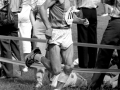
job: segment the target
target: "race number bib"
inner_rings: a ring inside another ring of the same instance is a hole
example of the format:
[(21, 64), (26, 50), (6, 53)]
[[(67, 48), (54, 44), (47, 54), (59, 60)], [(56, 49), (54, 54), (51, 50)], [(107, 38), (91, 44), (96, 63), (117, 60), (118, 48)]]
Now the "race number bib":
[(73, 17), (75, 13), (75, 12), (79, 12), (79, 10), (77, 10), (75, 6), (72, 6), (72, 8), (71, 6), (65, 14), (65, 20), (68, 25), (71, 25), (73, 22)]

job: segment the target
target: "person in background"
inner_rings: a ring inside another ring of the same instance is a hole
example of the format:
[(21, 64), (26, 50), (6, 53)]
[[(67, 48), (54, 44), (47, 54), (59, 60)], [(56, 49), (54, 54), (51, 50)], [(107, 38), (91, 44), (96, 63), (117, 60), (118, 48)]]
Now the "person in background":
[[(31, 3), (30, 16), (29, 14), (30, 19), (33, 29), (32, 38), (34, 38), (46, 40), (46, 38), (45, 34), (46, 28), (41, 18), (39, 11), (40, 10), (39, 7), (47, 0), (33, 0)], [(42, 85), (43, 80), (42, 80), (47, 72), (47, 71), (44, 70), (46, 69), (39, 68), (38, 70), (37, 68), (36, 77), (37, 81), (36, 88), (38, 88), (42, 86), (43, 84)], [(39, 47), (43, 56), (46, 56), (48, 58), (46, 54), (48, 52), (46, 50), (47, 44), (42, 42), (33, 42), (34, 46), (33, 45), (33, 49), (37, 47)], [(40, 72), (41, 70), (42, 72), (43, 73)], [(41, 77), (41, 79), (38, 78)], [(48, 13), (47, 14), (48, 16)]]
[[(13, 25), (3, 26), (5, 25), (1, 26), (0, 27), (0, 28), (2, 31), (1, 30), (0, 35), (9, 36), (19, 37), (18, 36), (18, 30), (19, 32), (18, 25), (18, 13), (20, 10), (21, 0), (4, 0), (4, 3), (9, 3), (11, 10), (14, 15), (15, 24)], [(20, 60), (21, 60), (19, 46), (19, 42), (18, 40), (2, 39), (0, 40), (1, 50), (1, 57), (8, 58), (8, 59), (12, 59), (13, 55), (15, 59)], [(13, 78), (17, 76), (14, 76), (13, 71), (13, 65), (8, 63), (2, 63), (2, 67), (4, 71), (4, 76), (7, 78)], [(21, 72), (20, 69), (19, 72)]]
[[(2, 65), (0, 61), (0, 77), (3, 77), (2, 72), (3, 72)], [(0, 0), (0, 9), (2, 9), (4, 7), (4, 3), (3, 0)], [(0, 49), (0, 55), (1, 55), (1, 49)], [(1, 47), (0, 47), (1, 48)]]
[[(120, 44), (120, 8), (119, 10), (120, 6), (119, 7), (120, 3), (120, 0), (111, 0), (112, 3), (110, 4), (113, 9), (111, 9), (111, 13), (108, 15), (112, 18), (109, 21), (108, 25), (103, 35), (103, 37), (101, 43), (101, 44), (108, 45), (112, 45), (119, 46)], [(113, 56), (114, 49), (106, 49), (100, 48), (98, 52), (96, 66), (97, 69), (107, 69), (109, 68), (109, 64), (111, 60), (112, 54)], [(91, 90), (91, 89), (96, 90), (97, 88), (100, 89), (101, 87), (102, 82), (103, 84), (103, 79), (105, 75), (105, 73), (94, 73), (90, 83), (89, 88)], [(120, 88), (120, 74), (118, 78), (118, 83), (117, 90), (119, 90)], [(117, 50), (118, 56), (119, 60), (120, 58), (120, 50)], [(118, 62), (118, 69), (120, 69), (120, 62)]]
[(4, 4), (3, 0), (0, 0), (0, 10), (4, 5)]
[[(34, 0), (33, 4), (30, 6), (32, 7), (30, 13), (30, 20), (32, 24), (33, 28), (32, 38), (33, 37), (34, 38), (46, 40), (45, 33), (46, 28), (41, 18), (39, 12), (38, 14), (39, 10), (39, 6), (43, 4), (46, 0)], [(43, 55), (45, 56), (46, 54), (46, 43), (40, 42), (35, 42), (35, 47), (33, 48), (38, 47), (40, 48)], [(48, 13), (47, 14), (48, 16)]]
[[(31, 38), (31, 33), (32, 27), (31, 22), (29, 17), (31, 8), (30, 4), (31, 2), (31, 0), (23, 0), (22, 5), (22, 9), (20, 13), (18, 15), (18, 25), (20, 32), (20, 37), (27, 38)], [(23, 54), (25, 54), (23, 56), (25, 57), (27, 54), (31, 52), (31, 42), (29, 41), (22, 41)]]
[[(109, 0), (101, 0), (102, 5), (103, 3), (104, 9), (104, 13), (102, 14), (103, 18), (104, 16), (108, 16), (109, 13), (112, 13), (110, 12), (112, 8), (111, 7), (109, 4), (113, 3)], [(115, 0), (113, 0), (113, 1), (114, 1)]]
[[(87, 27), (82, 24), (77, 24), (78, 38), (78, 42), (81, 43), (88, 43), (97, 44), (97, 11), (96, 13), (97, 3), (100, 1), (96, 2), (95, 0), (82, 0), (78, 7), (78, 9), (82, 10), (83, 14), (83, 18), (87, 18), (89, 22), (89, 25)], [(93, 68), (95, 67), (96, 59), (97, 52), (97, 48), (85, 47), (78, 46), (78, 51), (79, 67), (82, 68)]]

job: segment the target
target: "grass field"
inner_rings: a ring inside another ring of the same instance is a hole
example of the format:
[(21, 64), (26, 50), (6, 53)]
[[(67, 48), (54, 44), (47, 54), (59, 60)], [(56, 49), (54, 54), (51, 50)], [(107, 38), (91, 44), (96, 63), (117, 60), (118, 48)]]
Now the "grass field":
[[(9, 80), (5, 79), (0, 79), (0, 90), (36, 90), (34, 89), (35, 83), (35, 79), (34, 70), (29, 70), (29, 72), (25, 73), (23, 73), (21, 78), (17, 79), (7, 79)], [(98, 43), (100, 43), (103, 33), (107, 25), (109, 17), (99, 17), (98, 15), (98, 24), (97, 29)], [(73, 25), (73, 38), (74, 42), (77, 42), (77, 32), (76, 25)], [(81, 73), (82, 76), (88, 80), (88, 84), (91, 78), (92, 74), (88, 73)], [(78, 58), (77, 57), (77, 48), (78, 47), (74, 46), (74, 59)], [(51, 87), (46, 86), (38, 90), (53, 90), (49, 88)], [(83, 90), (81, 89), (76, 88), (78, 89), (68, 88), (64, 90)]]

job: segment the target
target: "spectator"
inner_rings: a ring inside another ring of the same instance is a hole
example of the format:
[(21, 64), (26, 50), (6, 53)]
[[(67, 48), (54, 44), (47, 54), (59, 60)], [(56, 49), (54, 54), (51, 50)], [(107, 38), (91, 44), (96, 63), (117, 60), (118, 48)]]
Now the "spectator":
[(0, 10), (4, 5), (3, 0), (1, 0), (0, 3)]
[(101, 0), (102, 3), (104, 7), (104, 14), (101, 15), (104, 16), (108, 16), (108, 14), (112, 13), (110, 12), (112, 8), (111, 8), (110, 4), (114, 3), (114, 0), (113, 1), (112, 3), (110, 0), (106, 0), (105, 2), (105, 0)]
[[(18, 15), (17, 13), (19, 12), (20, 0), (5, 0), (4, 3), (8, 3), (9, 4), (8, 7), (9, 5), (13, 14), (14, 14), (15, 24), (13, 25), (3, 26), (5, 25), (1, 26), (0, 27), (1, 31), (2, 30), (0, 34), (1, 35), (7, 36), (11, 36), (18, 37), (18, 30), (19, 32), (18, 25)], [(12, 59), (13, 54), (15, 57), (15, 59), (21, 60), (19, 48), (19, 41), (17, 40), (2, 39), (0, 40), (1, 48), (1, 57), (8, 58), (8, 59)], [(2, 68), (3, 66), (4, 72), (4, 76), (7, 78), (12, 78), (17, 77), (13, 75), (13, 65), (8, 63), (3, 63)], [(19, 71), (20, 73), (20, 70)]]
[[(96, 6), (97, 8), (96, 2), (93, 2), (93, 0), (83, 0), (80, 2), (82, 3), (78, 5), (81, 5), (77, 7), (81, 10), (82, 10), (83, 14), (83, 17), (88, 19), (89, 23), (89, 26), (87, 27), (81, 24), (77, 24), (78, 38), (78, 42), (81, 43), (90, 43), (97, 44), (97, 19)], [(79, 67), (84, 68), (94, 68), (95, 66), (96, 59), (97, 49), (95, 48), (88, 47), (84, 47), (78, 46), (78, 55), (79, 63)]]
[[(3, 0), (0, 1), (0, 9), (2, 9), (4, 7), (4, 3)], [(0, 77), (2, 77), (2, 72), (3, 70), (1, 66), (3, 65), (0, 63)], [(0, 49), (0, 52), (1, 52), (1, 49)], [(0, 53), (0, 55), (2, 54)], [(1, 47), (0, 48), (1, 48)]]
[[(119, 46), (120, 42), (119, 44), (120, 38), (119, 39), (120, 35), (120, 9), (119, 11), (120, 0), (114, 0), (114, 3), (110, 6), (113, 8), (110, 14), (109, 14), (111, 18), (111, 20), (110, 20), (108, 25), (103, 35), (103, 37), (101, 43), (102, 44), (108, 45), (112, 45)], [(113, 53), (114, 49), (104, 49), (100, 48), (98, 53), (96, 65), (96, 68), (101, 69), (107, 69), (109, 68), (109, 64)], [(105, 73), (94, 73), (90, 84), (89, 87), (90, 88), (96, 90), (98, 88), (100, 88), (102, 83), (103, 83), (103, 79), (105, 75)], [(119, 90), (120, 88), (120, 76), (119, 74), (118, 81), (118, 85), (117, 90)], [(117, 49), (119, 60), (120, 58), (120, 51), (118, 50)], [(118, 62), (118, 69), (120, 68), (120, 64), (119, 66), (120, 62), (119, 64)], [(113, 2), (113, 0), (110, 1)]]
[[(40, 39), (42, 39), (46, 40), (45, 33), (46, 28), (43, 22), (42, 21), (40, 16), (38, 12), (39, 10), (39, 8), (37, 8), (45, 2), (45, 0), (36, 0), (38, 1), (34, 1), (32, 5), (31, 4), (32, 8), (30, 12), (30, 19), (33, 27), (33, 31), (32, 36), (33, 37)], [(40, 42), (36, 42), (35, 45), (35, 47), (39, 47), (40, 48), (43, 55), (45, 56), (46, 54), (46, 43)]]
[[(46, 40), (45, 34), (46, 28), (41, 18), (39, 13), (39, 9), (40, 5), (41, 5), (46, 1), (44, 0), (33, 0), (33, 2), (31, 2), (30, 18), (31, 23), (33, 27), (33, 31), (32, 36), (33, 38), (42, 39)], [(34, 44), (36, 45), (32, 48), (39, 47), (41, 49), (41, 53), (45, 56), (46, 56), (46, 43), (40, 42), (35, 42)], [(38, 76), (35, 78), (37, 78), (37, 80), (36, 88), (38, 88), (42, 86), (42, 80), (39, 79), (37, 77), (40, 77), (42, 76), (39, 76), (40, 75), (42, 74), (43, 77), (42, 78), (44, 77), (44, 75), (46, 72), (45, 73), (43, 68), (42, 72), (43, 70), (43, 73), (42, 73), (38, 71), (42, 71), (41, 70), (37, 69), (37, 71), (36, 76)]]
[[(118, 83), (118, 80), (119, 74), (109, 73), (107, 73), (104, 78), (103, 81), (104, 87), (109, 87), (114, 88), (117, 87)], [(112, 65), (117, 65), (115, 66), (119, 67), (119, 58), (117, 52), (117, 50), (115, 49), (112, 56), (109, 67), (114, 66)], [(113, 87), (111, 87), (111, 86), (112, 86)]]
[[(21, 11), (18, 15), (18, 21), (19, 19), (18, 26), (20, 30), (20, 36), (24, 38), (31, 38), (31, 33), (32, 27), (29, 16), (30, 14), (31, 7), (30, 4), (31, 3), (30, 0), (23, 0), (22, 6), (22, 10)], [(24, 57), (29, 53), (31, 52), (31, 42), (29, 41), (22, 41), (23, 50), (24, 56)]]

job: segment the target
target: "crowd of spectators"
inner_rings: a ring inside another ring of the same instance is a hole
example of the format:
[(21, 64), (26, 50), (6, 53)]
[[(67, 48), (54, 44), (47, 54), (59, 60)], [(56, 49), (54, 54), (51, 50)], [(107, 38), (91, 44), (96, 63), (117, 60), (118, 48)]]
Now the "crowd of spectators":
[[(35, 63), (34, 58), (38, 62), (43, 64), (46, 69), (37, 69), (36, 76), (37, 81), (36, 87), (42, 87), (42, 79), (38, 79), (44, 77), (46, 72), (52, 72), (48, 74), (51, 78), (53, 75), (52, 85), (56, 87), (55, 82), (57, 79), (60, 83), (56, 90), (61, 90), (65, 83), (71, 76), (74, 72), (71, 73), (73, 66), (74, 68), (73, 62), (74, 50), (72, 36), (72, 32), (74, 32), (71, 27), (73, 23), (77, 25), (77, 39), (79, 43), (85, 43), (98, 44), (97, 41), (97, 9), (100, 3), (102, 3), (104, 7), (105, 11), (102, 16), (110, 16), (111, 18), (105, 31), (102, 38), (101, 44), (110, 45), (114, 45), (118, 46), (119, 44), (120, 33), (119, 32), (120, 12), (119, 8), (120, 0), (55, 0), (0, 0), (0, 10), (6, 10), (10, 9), (14, 16), (15, 24), (13, 25), (2, 25), (0, 22), (0, 28), (2, 31), (0, 35), (9, 36), (28, 38), (32, 38), (43, 39), (47, 41), (46, 43), (38, 42), (22, 41), (22, 44), (17, 40), (0, 39), (0, 47), (1, 57), (18, 60), (20, 61), (25, 60), (23, 61), (32, 59)], [(97, 68), (101, 69), (110, 67), (110, 62), (112, 57), (114, 50), (104, 49), (100, 48), (100, 49), (88, 47), (78, 46), (78, 62), (79, 60), (78, 68)], [(20, 75), (14, 75), (14, 71), (13, 64), (1, 62), (0, 77), (9, 78), (19, 78), (22, 74), (23, 70), (23, 66), (18, 66), (17, 72)], [(96, 90), (96, 88), (100, 88), (101, 84), (103, 83), (103, 79), (106, 75), (100, 73), (98, 74), (94, 73), (89, 86), (88, 89)], [(118, 88), (120, 88), (120, 78), (117, 74), (118, 83)], [(119, 50), (116, 50), (118, 54), (116, 56), (119, 61)], [(117, 64), (118, 68), (119, 68), (118, 60), (114, 65)], [(21, 59), (21, 48), (23, 56)], [(5, 4), (9, 4), (5, 8), (4, 8)], [(64, 63), (64, 68), (60, 65)], [(78, 77), (76, 73), (74, 77)]]

